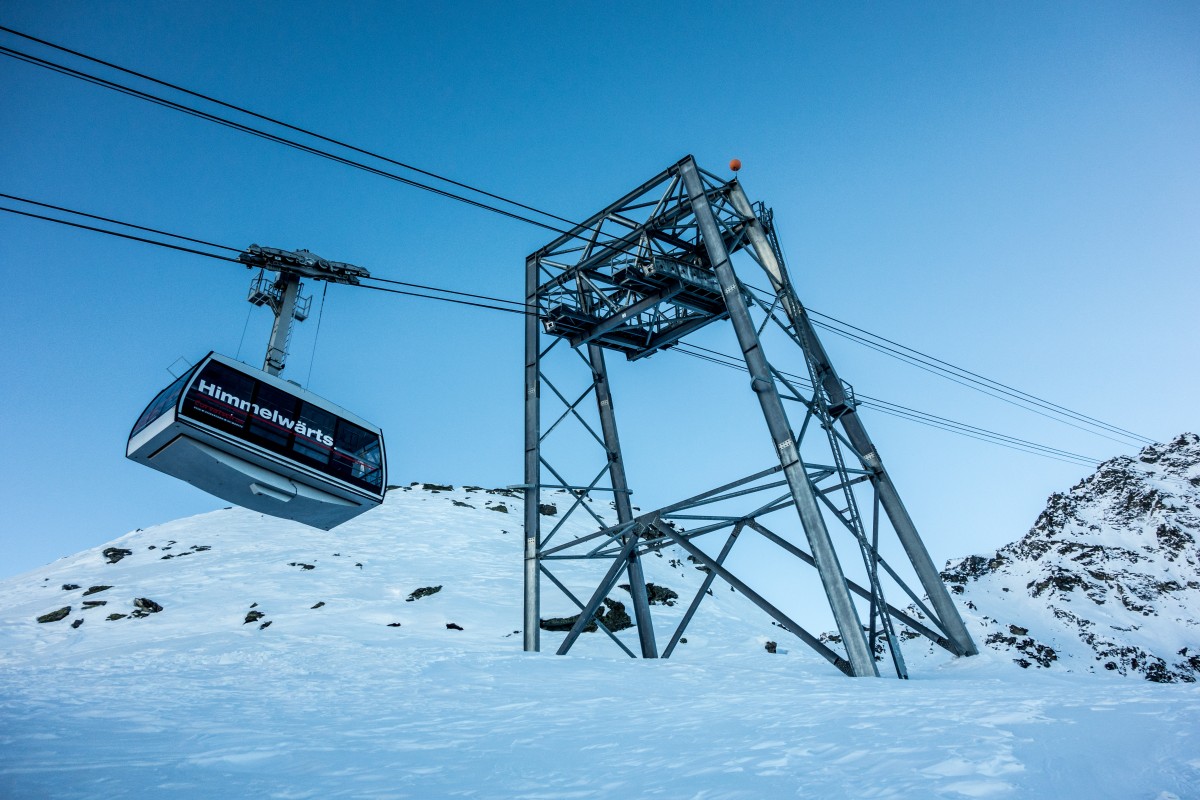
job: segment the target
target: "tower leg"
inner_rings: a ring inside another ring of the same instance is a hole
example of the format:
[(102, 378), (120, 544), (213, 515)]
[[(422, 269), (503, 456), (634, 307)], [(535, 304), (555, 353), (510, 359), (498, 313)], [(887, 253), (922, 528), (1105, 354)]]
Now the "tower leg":
[(710, 262), (717, 276), (748, 370), (807, 538), (854, 676), (879, 676), (875, 662), (864, 637), (862, 625), (846, 584), (845, 577), (802, 461), (772, 374), (725, 247), (724, 242), (694, 161), (689, 158), (680, 163), (680, 174), (688, 194)]
[[(874, 473), (872, 479), (880, 501), (932, 606), (938, 615), (940, 625), (960, 655), (976, 655), (978, 651), (887, 471), (858, 414), (852, 410), (839, 417), (839, 423), (867, 469)], [(747, 237), (782, 304), (796, 335), (803, 343), (806, 358), (813, 360), (814, 372), (819, 378), (831, 405), (845, 403), (845, 389), (814, 329), (806, 311), (797, 296), (784, 267), (778, 258), (740, 185), (735, 182), (730, 190), (730, 202), (741, 216), (748, 219)]]
[[(597, 345), (589, 344), (588, 348), (606, 451), (608, 455), (609, 471), (619, 523), (627, 523), (634, 518), (617, 429), (603, 350)], [(646, 584), (641, 564), (634, 547), (626, 556), (634, 614), (643, 658), (657, 658), (658, 656), (649, 606)], [(621, 541), (629, 540), (627, 534)]]
[[(525, 321), (525, 397), (524, 530), (524, 579), (523, 650), (534, 653), (540, 649), (540, 573), (539, 555), (540, 535), (540, 332), (539, 318), (530, 313)], [(537, 309), (538, 266), (536, 259), (531, 257), (526, 261), (526, 304), (529, 309)]]

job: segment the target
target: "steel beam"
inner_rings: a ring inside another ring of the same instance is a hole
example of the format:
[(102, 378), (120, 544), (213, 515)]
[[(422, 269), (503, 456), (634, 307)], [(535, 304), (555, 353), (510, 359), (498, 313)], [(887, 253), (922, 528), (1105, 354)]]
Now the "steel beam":
[[(669, 658), (682, 637), (699, 606), (717, 576), (715, 572), (709, 570), (686, 611), (663, 654), (663, 658)], [(717, 557), (715, 563), (722, 566), (743, 528), (745, 523), (740, 522), (735, 525)]]
[(865, 641), (859, 616), (847, 589), (845, 577), (802, 461), (771, 371), (724, 244), (723, 238), (694, 161), (689, 158), (679, 165), (680, 175), (690, 197), (693, 211), (708, 255), (722, 288), (731, 319), (765, 419), (815, 560), (836, 623), (846, 648), (853, 676), (879, 676), (873, 656)]
[[(613, 407), (613, 401), (602, 347), (592, 342), (588, 347), (589, 358), (592, 364), (593, 378), (609, 466), (609, 472), (619, 524), (632, 523), (633, 513)], [(645, 579), (636, 548), (630, 548), (625, 551), (632, 601), (642, 654), (643, 658), (657, 658), (658, 654), (654, 634)], [(636, 537), (635, 532), (622, 535), (623, 544)]]
[(635, 532), (628, 537), (619, 555), (613, 561), (605, 576), (594, 592), (587, 604), (583, 606), (575, 622), (557, 651), (557, 655), (565, 655), (590, 623), (609, 592), (629, 563), (629, 556), (636, 548), (638, 538)]
[[(525, 421), (524, 499), (524, 573), (523, 648), (527, 653), (540, 650), (540, 581), (539, 558), (540, 532), (540, 341), (541, 323), (535, 314), (527, 314), (525, 320), (525, 346), (524, 399)], [(538, 260), (532, 256), (526, 260), (526, 308), (538, 309)]]
[[(717, 562), (685, 538), (669, 528), (662, 528), (661, 531), (698, 561), (746, 596), (750, 601), (766, 612), (788, 631), (795, 635), (841, 671), (850, 676), (857, 677), (863, 674), (849, 662), (814, 636)], [(861, 639), (861, 631), (857, 637)]]
[[(863, 464), (874, 473), (873, 481), (880, 500), (930, 602), (960, 655), (976, 655), (978, 651), (884, 465), (859, 416), (852, 408), (837, 419), (855, 451), (860, 454)], [(733, 208), (746, 220), (748, 238), (782, 305), (813, 366), (831, 405), (845, 404), (847, 398), (844, 385), (837, 373), (791, 283), (785, 267), (779, 260), (739, 183), (734, 181), (729, 196)]]
[(285, 366), (293, 321), (301, 284), (299, 276), (289, 272), (280, 272), (278, 282), (284, 284), (278, 309), (275, 309), (276, 314), (266, 355), (263, 369), (271, 375), (279, 375)]

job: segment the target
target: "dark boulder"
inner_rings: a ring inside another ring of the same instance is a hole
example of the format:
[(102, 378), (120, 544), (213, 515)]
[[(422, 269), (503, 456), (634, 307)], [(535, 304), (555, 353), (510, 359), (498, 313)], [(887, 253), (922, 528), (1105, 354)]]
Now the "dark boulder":
[(41, 616), (37, 618), (37, 623), (47, 623), (60, 621), (66, 617), (71, 613), (71, 607), (67, 606)]
[(102, 551), (102, 555), (107, 559), (107, 563), (113, 564), (118, 562), (126, 556), (132, 555), (132, 550), (123, 548), (109, 547)]
[(421, 598), (433, 595), (441, 591), (443, 585), (436, 585), (438, 586), (421, 587), (415, 590), (406, 598), (406, 602), (411, 602)]

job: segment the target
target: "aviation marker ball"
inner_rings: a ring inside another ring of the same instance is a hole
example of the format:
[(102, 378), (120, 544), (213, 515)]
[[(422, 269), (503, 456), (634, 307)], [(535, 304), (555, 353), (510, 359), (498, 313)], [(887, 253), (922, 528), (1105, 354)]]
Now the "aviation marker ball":
[(729, 162), (729, 166), (732, 171), (736, 172), (740, 170), (742, 165), (740, 159), (734, 158)]

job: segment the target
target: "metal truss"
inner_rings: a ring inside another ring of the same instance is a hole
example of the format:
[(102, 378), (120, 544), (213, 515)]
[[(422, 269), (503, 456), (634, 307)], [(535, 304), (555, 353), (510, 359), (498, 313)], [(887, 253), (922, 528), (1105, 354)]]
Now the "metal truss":
[[(717, 577), (737, 589), (786, 629), (849, 676), (878, 676), (876, 656), (887, 652), (899, 677), (908, 677), (899, 639), (921, 636), (960, 656), (977, 651), (859, 416), (851, 388), (839, 378), (789, 280), (769, 210), (751, 204), (739, 184), (700, 170), (689, 155), (526, 259), (526, 303), (539, 312), (526, 323), (525, 594), (524, 647), (540, 650), (542, 577), (546, 578), (579, 609), (556, 652), (567, 653), (585, 630), (602, 630), (631, 656), (635, 655), (606, 624), (601, 610), (622, 575), (627, 577), (641, 657), (660, 657), (641, 558), (675, 545), (708, 573), (660, 655), (669, 658)], [(612, 350), (633, 361), (676, 346), (688, 335), (723, 319), (731, 323), (775, 450), (776, 465), (660, 509), (636, 513), (631, 503), (604, 353)], [(833, 637), (817, 637), (725, 566), (737, 538), (748, 533), (764, 538), (798, 563), (815, 569), (839, 633)], [(798, 347), (807, 368), (807, 381), (787, 375), (768, 362), (762, 342), (768, 329), (793, 354)], [(572, 484), (562, 463), (552, 463), (552, 440), (568, 436), (573, 470), (582, 447), (594, 447), (601, 463)], [(559, 574), (561, 564), (606, 561), (608, 569), (588, 596), (573, 592)], [(764, 295), (748, 290), (735, 273), (730, 256), (743, 251), (766, 275), (772, 290)], [(575, 501), (543, 531), (543, 491), (567, 490)], [(831, 529), (862, 561), (859, 580), (849, 579), (843, 570)], [(573, 538), (559, 537), (566, 524), (589, 515), (596, 530)], [(808, 547), (796, 544), (782, 529), (798, 521)], [(902, 593), (908, 612), (886, 600), (885, 585)], [(543, 430), (542, 397), (549, 399), (557, 417)], [(616, 525), (594, 510), (598, 498), (616, 511)], [(701, 537), (722, 541), (716, 556), (699, 545)], [(887, 542), (898, 542), (901, 550), (884, 558)], [(794, 426), (784, 404), (796, 409)]]

